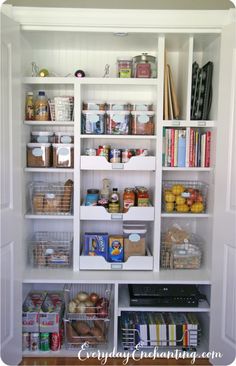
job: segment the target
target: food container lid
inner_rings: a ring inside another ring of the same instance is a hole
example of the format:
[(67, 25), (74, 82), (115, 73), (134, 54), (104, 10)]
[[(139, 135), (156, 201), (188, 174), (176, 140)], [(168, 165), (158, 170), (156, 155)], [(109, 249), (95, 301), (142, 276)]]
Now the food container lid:
[(49, 143), (29, 143), (28, 142), (27, 147), (32, 147), (30, 148), (36, 147), (40, 148), (41, 147), (49, 147), (52, 145)]
[(147, 53), (143, 53), (140, 55), (136, 55), (138, 56), (133, 57), (134, 62), (147, 61), (156, 62), (156, 57), (154, 56), (148, 55)]
[(53, 136), (54, 133), (53, 132), (43, 131), (32, 131), (31, 134), (33, 136)]
[(130, 111), (118, 110), (109, 110), (108, 109), (107, 114), (114, 114), (129, 115), (130, 113)]
[(59, 136), (63, 135), (70, 136), (74, 136), (74, 133), (73, 132), (63, 131), (58, 131), (60, 132), (55, 132), (55, 136)]
[(104, 101), (98, 100), (91, 100), (87, 101), (83, 101), (83, 104), (105, 104), (107, 103), (103, 100)]
[(142, 229), (138, 227), (137, 228), (133, 227), (134, 228), (128, 228), (130, 229), (126, 228), (128, 229), (123, 228), (124, 233), (127, 234), (145, 234), (147, 231), (147, 229)]
[(56, 143), (52, 144), (53, 148), (58, 148), (63, 147), (67, 148), (65, 147), (74, 147), (74, 144), (59, 144)]
[(85, 114), (99, 114), (104, 115), (105, 113), (105, 111), (95, 110), (83, 110), (82, 113)]
[(132, 111), (131, 114), (135, 116), (136, 115), (145, 115), (152, 116), (156, 113), (153, 111)]

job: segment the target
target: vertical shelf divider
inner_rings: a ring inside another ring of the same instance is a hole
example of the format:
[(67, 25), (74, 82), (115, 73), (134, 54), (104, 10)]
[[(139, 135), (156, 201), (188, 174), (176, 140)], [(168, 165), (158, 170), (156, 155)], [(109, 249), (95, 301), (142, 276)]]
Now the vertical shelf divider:
[(159, 271), (160, 256), (161, 218), (161, 205), (162, 183), (162, 130), (163, 110), (164, 77), (165, 41), (165, 36), (161, 35), (158, 40), (158, 72), (157, 95), (156, 132), (156, 173), (155, 196), (155, 200), (154, 204), (155, 208), (154, 234), (153, 241), (154, 273)]
[(74, 142), (75, 140), (74, 149), (74, 221), (73, 226), (74, 230), (73, 257), (73, 271), (79, 271), (80, 243), (80, 199), (81, 201), (80, 194), (80, 160), (81, 142), (80, 137), (81, 115), (81, 84), (79, 79), (75, 79), (74, 88)]
[(187, 92), (186, 99), (187, 97), (186, 104), (186, 109), (187, 107), (186, 116), (186, 120), (189, 121), (191, 120), (191, 98), (192, 80), (192, 73), (193, 55), (193, 45), (194, 41), (193, 36), (190, 36), (189, 39), (188, 59), (188, 71), (187, 69), (188, 77), (187, 88)]

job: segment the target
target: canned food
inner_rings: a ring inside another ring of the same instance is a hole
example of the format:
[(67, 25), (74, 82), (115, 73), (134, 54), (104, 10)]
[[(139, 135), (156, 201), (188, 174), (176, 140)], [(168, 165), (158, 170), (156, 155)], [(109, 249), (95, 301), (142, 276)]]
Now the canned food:
[(60, 349), (61, 347), (60, 333), (52, 333), (50, 339), (50, 348), (52, 351), (56, 351)]
[(40, 350), (43, 351), (49, 351), (50, 349), (49, 333), (41, 333), (40, 336)]
[(27, 333), (22, 333), (22, 349), (23, 351), (28, 350), (30, 350), (30, 333), (26, 332)]
[(88, 156), (96, 156), (96, 149), (94, 148), (86, 148), (85, 151), (85, 155)]
[(111, 148), (110, 153), (109, 159), (111, 163), (120, 163), (121, 161), (121, 150), (119, 149), (112, 149)]
[(133, 149), (123, 149), (122, 152), (122, 163), (124, 163), (128, 162), (131, 157), (136, 155), (135, 150)]
[(99, 156), (104, 156), (108, 161), (109, 159), (109, 150), (110, 146), (106, 145), (102, 146), (100, 146), (98, 147), (96, 155)]
[(148, 156), (148, 149), (136, 149), (136, 155), (139, 156)]
[(39, 333), (31, 333), (30, 340), (30, 349), (31, 351), (35, 351), (39, 350)]

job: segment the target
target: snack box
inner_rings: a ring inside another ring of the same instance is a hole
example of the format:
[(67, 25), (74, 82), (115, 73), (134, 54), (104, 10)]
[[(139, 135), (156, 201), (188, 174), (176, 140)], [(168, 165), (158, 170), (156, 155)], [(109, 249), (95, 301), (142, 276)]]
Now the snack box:
[(108, 257), (108, 233), (85, 233), (84, 236), (84, 242), (83, 255), (96, 256), (103, 256), (107, 261)]
[(23, 304), (22, 321), (22, 331), (25, 332), (39, 332), (39, 313), (46, 296), (46, 292), (44, 291), (31, 291), (27, 296)]
[(63, 315), (65, 306), (64, 301), (63, 293), (61, 292), (49, 292), (46, 297), (42, 305), (39, 316), (39, 330), (40, 332), (44, 332), (51, 333), (56, 332), (58, 333), (60, 329), (60, 325)]
[(124, 247), (123, 236), (118, 235), (114, 235), (109, 237), (109, 253), (108, 257), (110, 262), (123, 262), (124, 256)]

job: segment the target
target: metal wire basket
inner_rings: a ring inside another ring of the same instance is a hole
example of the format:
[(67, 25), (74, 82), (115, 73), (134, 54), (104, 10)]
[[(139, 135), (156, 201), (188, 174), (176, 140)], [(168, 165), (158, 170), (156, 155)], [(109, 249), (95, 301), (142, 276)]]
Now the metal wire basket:
[(202, 213), (207, 213), (207, 202), (208, 184), (204, 182), (197, 181), (175, 180), (167, 180), (163, 181), (162, 192), (162, 211), (168, 213), (187, 213), (191, 214)]
[(50, 112), (50, 116), (52, 121), (73, 121), (74, 119), (74, 97), (70, 96), (68, 97), (56, 97), (53, 99), (48, 101)]
[(31, 207), (30, 208), (32, 214), (45, 215), (69, 215), (72, 213), (73, 195), (73, 182), (69, 180), (64, 184), (60, 182), (58, 183), (36, 182), (31, 182), (29, 185), (29, 194)]
[(29, 243), (29, 252), (30, 262), (33, 267), (62, 268), (67, 268), (72, 266), (73, 239), (72, 233), (68, 232), (35, 232), (35, 233), (32, 239)]

